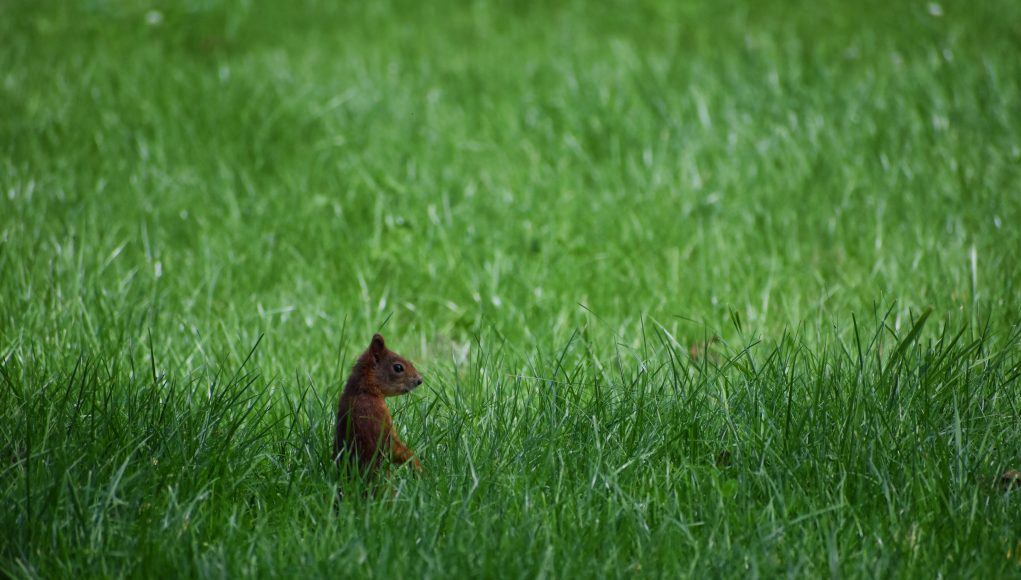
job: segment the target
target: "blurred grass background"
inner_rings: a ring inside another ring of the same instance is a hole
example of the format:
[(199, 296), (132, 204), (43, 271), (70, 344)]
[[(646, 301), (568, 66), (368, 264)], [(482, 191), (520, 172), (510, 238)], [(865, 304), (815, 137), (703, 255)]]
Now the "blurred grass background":
[[(413, 445), (458, 476), (482, 471), (495, 481), (490, 515), (543, 488), (495, 461), (484, 436), (524, 450), (578, 453), (543, 465), (537, 473), (581, 489), (632, 460), (641, 441), (623, 433), (617, 464), (584, 463), (596, 455), (601, 412), (657, 433), (646, 445), (674, 455), (668, 422), (699, 426), (678, 465), (717, 453), (724, 430), (731, 446), (748, 445), (743, 468), (776, 451), (751, 417), (767, 415), (766, 391), (797, 399), (776, 376), (765, 382), (763, 368), (796, 368), (806, 406), (828, 388), (876, 398), (875, 412), (895, 412), (899, 386), (882, 367), (924, 311), (939, 321), (907, 343), (922, 348), (903, 380), (953, 385), (965, 399), (920, 395), (899, 412), (922, 406), (914, 442), (959, 437), (918, 475), (856, 472), (877, 459), (817, 443), (871, 432), (833, 422), (867, 409), (850, 399), (805, 422), (809, 459), (785, 457), (764, 473), (781, 481), (803, 459), (821, 473), (931, 488), (967, 455), (969, 466), (953, 481), (978, 481), (1018, 454), (1016, 373), (1021, 241), (1021, 5), (1014, 2), (437, 2), (429, 3), (34, 1), (4, 0), (0, 5), (0, 354), (4, 367), (5, 440), (14, 459), (4, 474), (8, 504), (4, 570), (15, 575), (67, 573), (101, 561), (103, 575), (160, 570), (161, 556), (118, 543), (136, 532), (156, 546), (181, 541), (162, 564), (197, 573), (289, 573), (291, 564), (255, 549), (263, 542), (301, 542), (305, 510), (320, 513), (322, 550), (345, 533), (377, 540), (366, 553), (404, 550), (395, 534), (352, 518), (330, 527), (327, 454), (333, 401), (352, 359), (380, 325), (394, 348), (419, 363), (432, 390), (395, 403)], [(61, 472), (104, 499), (123, 460), (128, 473), (149, 474), (135, 447), (155, 432), (137, 417), (80, 450), (65, 423), (130, 415), (132, 389), (147, 379), (154, 401), (178, 401), (177, 433), (210, 434), (195, 414), (229, 417), (251, 390), (261, 412), (237, 417), (236, 430), (264, 443), (232, 460), (226, 446), (208, 457), (230, 476), (178, 468), (195, 486), (166, 489), (138, 482), (136, 498), (201, 497), (221, 481), (247, 482), (226, 466), (275, 464), (307, 494), (268, 510), (272, 477), (257, 469), (246, 512), (231, 494), (207, 507), (207, 518), (242, 510), (255, 531), (242, 543), (209, 522), (188, 543), (145, 519), (98, 511), (94, 521), (127, 534), (56, 538), (75, 510)], [(740, 564), (737, 545), (682, 529), (692, 544), (672, 556), (656, 549), (664, 540), (640, 526), (619, 532), (624, 556), (598, 573), (628, 573), (652, 550), (651, 573), (716, 563), (722, 572), (864, 573), (870, 544), (862, 523), (891, 507), (862, 506), (856, 536), (828, 518), (831, 497), (816, 488), (781, 520), (819, 522), (820, 532), (787, 559), (768, 541)], [(463, 530), (464, 546), (432, 540), (386, 565), (368, 555), (351, 569), (365, 574), (470, 571), (520, 575), (593, 573), (604, 548), (571, 548), (585, 533), (606, 533), (597, 507), (559, 500), (578, 514), (537, 545), (501, 544), (499, 531)], [(359, 506), (398, 521), (408, 515), (438, 526), (450, 501), (474, 502), (439, 468), (401, 507)], [(924, 554), (887, 561), (885, 571), (938, 572), (949, 529), (920, 544), (918, 527), (890, 514), (886, 539), (896, 538)], [(718, 488), (756, 508), (776, 507), (743, 478), (723, 480), (705, 465), (690, 474), (691, 496), (663, 512), (665, 523)], [(219, 372), (241, 393), (214, 406), (159, 391), (178, 380), (200, 393)], [(945, 572), (1008, 549), (984, 536), (966, 536)], [(988, 505), (985, 496), (932, 495), (917, 508), (932, 522), (947, 509)], [(677, 468), (662, 481), (639, 473), (624, 510), (677, 486)], [(505, 401), (546, 426), (542, 443), (514, 438), (521, 419), (491, 415)], [(725, 510), (698, 523), (748, 540), (759, 528)], [(1010, 538), (1017, 507), (999, 504), (998, 511), (966, 517)], [(78, 380), (81, 393), (108, 393), (89, 413), (66, 411)], [(720, 359), (689, 361), (687, 348), (718, 334)], [(116, 441), (131, 441), (105, 478), (87, 479)], [(714, 402), (676, 396), (681, 373), (714, 393)], [(295, 444), (296, 425), (308, 429), (300, 461), (258, 436)], [(855, 373), (831, 361), (875, 331), (875, 348), (859, 344)], [(599, 399), (599, 384), (614, 392), (643, 384), (656, 396)], [(33, 435), (64, 454), (66, 463), (27, 453)], [(577, 389), (576, 405), (556, 406), (555, 380)], [(759, 365), (738, 366), (742, 347), (761, 340)], [(960, 365), (961, 376), (930, 362), (942, 348)], [(734, 420), (725, 401), (747, 396), (748, 416)], [(975, 447), (968, 452), (962, 414), (974, 413)], [(974, 570), (1002, 572), (1011, 561), (999, 557)], [(68, 550), (49, 564), (39, 559), (55, 544)], [(30, 525), (33, 501), (52, 510)], [(900, 443), (884, 450), (892, 464), (903, 460)], [(792, 498), (786, 484), (771, 479), (778, 497)], [(517, 399), (538, 388), (541, 404)], [(645, 408), (670, 410), (640, 421)], [(981, 385), (969, 372), (987, 364)], [(262, 336), (248, 366), (234, 373)]]

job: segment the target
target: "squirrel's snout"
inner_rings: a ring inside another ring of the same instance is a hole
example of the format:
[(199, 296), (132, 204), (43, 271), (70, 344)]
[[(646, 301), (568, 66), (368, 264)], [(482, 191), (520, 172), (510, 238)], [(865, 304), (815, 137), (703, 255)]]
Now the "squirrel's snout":
[(420, 376), (416, 378), (414, 382), (416, 387), (422, 385), (424, 381), (423, 380)]

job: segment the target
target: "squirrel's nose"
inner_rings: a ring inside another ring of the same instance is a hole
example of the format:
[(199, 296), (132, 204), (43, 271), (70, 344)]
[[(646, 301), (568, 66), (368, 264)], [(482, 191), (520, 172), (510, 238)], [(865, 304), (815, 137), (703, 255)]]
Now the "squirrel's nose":
[(415, 379), (415, 385), (417, 386), (421, 386), (419, 385), (423, 384), (423, 379), (420, 377), (419, 377)]

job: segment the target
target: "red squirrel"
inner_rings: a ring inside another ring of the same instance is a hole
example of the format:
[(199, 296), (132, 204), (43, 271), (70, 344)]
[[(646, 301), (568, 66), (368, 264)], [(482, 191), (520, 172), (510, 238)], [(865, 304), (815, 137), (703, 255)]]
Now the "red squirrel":
[(384, 397), (404, 395), (424, 383), (422, 377), (410, 361), (387, 349), (383, 336), (375, 333), (368, 348), (357, 360), (347, 381), (338, 403), (334, 455), (335, 462), (357, 470), (362, 476), (374, 476), (386, 460), (398, 465), (411, 461), (417, 471), (421, 471), (421, 463), (411, 450), (400, 441), (394, 429), (391, 416)]

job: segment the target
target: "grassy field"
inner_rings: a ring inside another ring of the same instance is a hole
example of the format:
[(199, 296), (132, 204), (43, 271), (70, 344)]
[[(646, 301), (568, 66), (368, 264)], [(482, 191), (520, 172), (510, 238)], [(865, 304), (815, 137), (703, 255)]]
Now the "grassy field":
[[(998, 577), (1021, 574), (1021, 495), (996, 486), (1000, 473), (1021, 463), (1021, 2), (922, 2), (430, 2), (99, 1), (0, 0), (0, 574), (16, 577), (118, 576), (539, 577), (635, 576)], [(425, 387), (390, 403), (402, 438), (423, 458), (424, 477), (395, 472), (392, 499), (338, 501), (329, 457), (336, 399), (349, 366), (379, 328), (425, 375)]]

